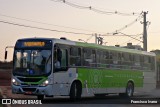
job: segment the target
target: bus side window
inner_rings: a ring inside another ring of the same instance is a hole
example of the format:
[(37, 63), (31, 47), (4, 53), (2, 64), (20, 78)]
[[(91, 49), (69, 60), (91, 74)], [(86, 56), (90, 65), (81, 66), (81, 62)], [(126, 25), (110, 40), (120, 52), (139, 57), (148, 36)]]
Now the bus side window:
[(81, 48), (75, 47), (70, 47), (70, 66), (81, 66)]
[(106, 60), (105, 61), (106, 55), (105, 56), (103, 50), (97, 50), (97, 58), (96, 56), (97, 62), (97, 67), (101, 67), (105, 68), (106, 66), (105, 62)]
[(151, 57), (151, 63), (152, 61), (151, 66), (151, 70), (154, 71), (155, 69), (155, 57)]
[(109, 64), (112, 65), (113, 63), (113, 54), (110, 50), (109, 57)]
[(148, 57), (148, 65), (147, 63), (148, 67), (148, 70), (151, 71), (151, 57), (150, 56), (146, 56)]
[(92, 63), (91, 53), (91, 49), (84, 48), (83, 51), (83, 66), (90, 66), (91, 61)]
[(124, 65), (122, 65), (124, 69), (126, 69), (130, 68), (130, 62), (129, 53), (123, 53), (123, 57), (122, 61), (123, 59), (122, 64)]
[(96, 67), (96, 50), (92, 50), (91, 56), (91, 60), (92, 60), (90, 63), (90, 64), (92, 67)]
[(144, 56), (142, 55), (140, 55), (140, 64), (141, 70), (143, 70), (144, 62)]
[(54, 47), (54, 66), (56, 71), (66, 71), (68, 66), (68, 52), (66, 48), (67, 47), (63, 47), (65, 46), (63, 45), (58, 44), (57, 46), (57, 43)]
[(144, 56), (144, 70), (149, 70), (149, 65), (148, 60), (148, 56)]
[(61, 63), (62, 52), (56, 44), (54, 47), (54, 65), (56, 69), (60, 69)]
[(61, 48), (60, 50), (58, 47), (57, 52), (57, 60), (61, 62), (60, 63), (61, 65), (62, 53)]
[(134, 56), (135, 58), (135, 62), (134, 63), (135, 69), (139, 70), (140, 68), (140, 56), (135, 54)]
[(66, 69), (66, 68), (68, 64), (66, 63), (68, 62), (67, 58), (68, 60), (67, 55), (68, 57), (67, 49), (61, 49), (62, 53), (61, 64), (61, 68)]
[(109, 68), (109, 52), (107, 51), (102, 51), (102, 53), (101, 57), (102, 63), (104, 67)]
[(118, 64), (121, 65), (121, 61), (122, 55), (121, 53), (118, 53)]

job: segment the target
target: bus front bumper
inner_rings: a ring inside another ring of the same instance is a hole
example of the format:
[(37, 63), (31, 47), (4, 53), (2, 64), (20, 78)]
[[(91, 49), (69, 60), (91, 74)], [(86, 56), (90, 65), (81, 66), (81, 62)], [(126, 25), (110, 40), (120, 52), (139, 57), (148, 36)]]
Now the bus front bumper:
[(52, 85), (44, 86), (46, 87), (38, 86), (19, 86), (13, 85), (11, 86), (12, 88), (12, 93), (15, 94), (20, 94), (35, 95), (48, 95), (49, 96), (54, 94), (52, 93), (53, 91)]

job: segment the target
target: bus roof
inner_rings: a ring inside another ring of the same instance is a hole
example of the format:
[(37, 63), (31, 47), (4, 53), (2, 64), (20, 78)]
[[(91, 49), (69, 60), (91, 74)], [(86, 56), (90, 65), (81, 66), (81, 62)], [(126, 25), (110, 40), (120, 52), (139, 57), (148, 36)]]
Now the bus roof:
[(23, 41), (28, 40), (50, 40), (54, 42), (52, 43), (58, 43), (62, 44), (71, 45), (83, 47), (87, 47), (85, 48), (89, 47), (90, 48), (103, 49), (121, 52), (125, 52), (129, 53), (138, 54), (147, 55), (156, 56), (155, 53), (151, 52), (143, 51), (135, 49), (121, 48), (123, 47), (108, 46), (100, 45), (93, 43), (89, 43), (79, 42), (70, 40), (66, 39), (68, 40), (53, 38), (25, 38), (23, 39), (18, 39), (21, 40), (25, 40)]
[(102, 49), (110, 50), (114, 51), (123, 52), (131, 53), (138, 54), (148, 55), (155, 56), (155, 53), (151, 52), (143, 51), (135, 49), (131, 49), (120, 47), (112, 46), (108, 46), (100, 45), (92, 43), (85, 43), (77, 42), (75, 43), (79, 46), (88, 47)]

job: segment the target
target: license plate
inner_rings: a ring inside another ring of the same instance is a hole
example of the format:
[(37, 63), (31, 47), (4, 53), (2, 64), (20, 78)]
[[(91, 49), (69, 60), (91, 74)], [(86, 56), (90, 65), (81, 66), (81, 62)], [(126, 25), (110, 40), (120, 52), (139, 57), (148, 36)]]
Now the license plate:
[(32, 92), (28, 91), (26, 92), (24, 93), (26, 94), (32, 94)]

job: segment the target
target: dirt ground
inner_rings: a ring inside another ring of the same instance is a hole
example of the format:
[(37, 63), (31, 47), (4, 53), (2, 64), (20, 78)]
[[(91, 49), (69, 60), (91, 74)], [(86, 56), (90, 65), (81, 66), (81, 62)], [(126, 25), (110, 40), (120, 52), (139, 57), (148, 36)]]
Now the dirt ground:
[(0, 86), (10, 86), (11, 84), (11, 69), (0, 69)]

